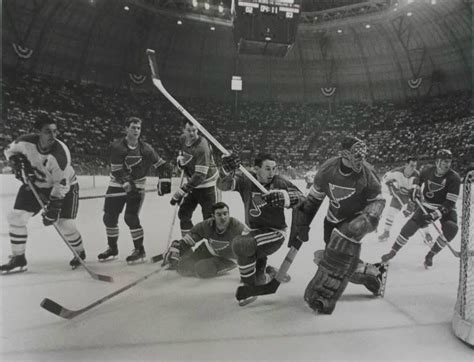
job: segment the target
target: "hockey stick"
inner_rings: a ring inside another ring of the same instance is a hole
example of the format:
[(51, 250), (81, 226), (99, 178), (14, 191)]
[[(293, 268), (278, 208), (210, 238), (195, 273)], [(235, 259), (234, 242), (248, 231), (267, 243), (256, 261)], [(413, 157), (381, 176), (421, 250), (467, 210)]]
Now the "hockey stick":
[[(422, 229), (420, 229), (418, 230), (423, 239), (424, 244), (430, 247), (432, 247), (434, 243), (434, 241), (432, 242), (428, 242), (426, 239), (426, 233), (423, 232)], [(392, 194), (398, 201), (403, 208), (403, 206), (404, 204), (398, 195), (394, 191), (392, 186), (388, 186), (388, 187)]]
[(236, 295), (237, 300), (243, 300), (249, 298), (253, 296), (273, 294), (276, 292), (282, 282), (284, 282), (285, 277), (298, 251), (301, 246), (301, 242), (299, 242), (299, 245), (293, 245), (288, 252), (277, 273), (274, 279), (272, 279), (269, 283), (261, 285), (252, 286), (248, 285), (242, 285), (237, 288)]
[[(455, 250), (449, 243), (444, 236), (435, 221), (431, 222), (431, 223), (434, 227), (443, 241), (448, 247), (452, 253), (455, 257), (459, 258), (461, 254), (460, 252)], [(421, 209), (424, 215), (428, 215), (428, 213), (426, 209), (422, 204), (416, 197), (415, 201), (420, 209)], [(472, 252), (473, 254), (474, 256), (474, 252)]]
[[(128, 194), (125, 192), (121, 193), (118, 193), (101, 195), (87, 196), (79, 197), (79, 200), (98, 199), (99, 198), (110, 198), (126, 196)], [(139, 193), (144, 193), (155, 192), (158, 190), (154, 189), (149, 189), (147, 190), (139, 191)]]
[[(149, 63), (152, 75), (153, 84), (198, 130), (222, 153), (225, 155), (229, 155), (230, 154), (208, 131), (188, 112), (179, 104), (177, 100), (172, 97), (168, 92), (163, 85), (161, 80), (159, 77), (158, 69), (155, 55), (155, 51), (151, 49), (147, 49), (146, 53), (148, 58)], [(268, 192), (254, 176), (241, 165), (239, 165), (239, 169), (245, 176), (249, 178), (260, 191), (265, 194)]]
[[(94, 279), (107, 282), (113, 282), (113, 278), (111, 276), (103, 275), (94, 272), (88, 268), (88, 267), (82, 259), (77, 252), (69, 243), (63, 233), (57, 225), (57, 222), (55, 222), (52, 224), (64, 242), (72, 252), (74, 256), (78, 259), (81, 264), (91, 276)], [(22, 170), (22, 174), (24, 178), (27, 182), (27, 184), (33, 193), (37, 201), (43, 210), (45, 210), (45, 205), (37, 191), (36, 188), (31, 181), (25, 174), (24, 170)]]
[(159, 273), (163, 268), (158, 268), (160, 269), (155, 270), (115, 291), (107, 295), (84, 307), (77, 310), (71, 310), (66, 308), (62, 306), (56, 302), (48, 298), (44, 298), (41, 303), (41, 307), (50, 312), (56, 315), (65, 319), (71, 319), (86, 312), (87, 311), (101, 304), (119, 294), (129, 289), (147, 279), (154, 274)]

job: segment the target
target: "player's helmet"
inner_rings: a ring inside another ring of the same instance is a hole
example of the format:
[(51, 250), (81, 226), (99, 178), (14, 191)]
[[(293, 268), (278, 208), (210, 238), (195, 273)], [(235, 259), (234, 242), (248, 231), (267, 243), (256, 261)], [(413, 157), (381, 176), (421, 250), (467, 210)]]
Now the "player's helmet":
[(453, 156), (450, 150), (446, 149), (441, 149), (437, 151), (436, 155), (436, 159), (447, 160), (452, 160), (453, 158)]
[(352, 136), (348, 136), (343, 139), (341, 143), (341, 156), (349, 161), (353, 170), (357, 173), (361, 171), (363, 162), (367, 154), (367, 147), (364, 141)]

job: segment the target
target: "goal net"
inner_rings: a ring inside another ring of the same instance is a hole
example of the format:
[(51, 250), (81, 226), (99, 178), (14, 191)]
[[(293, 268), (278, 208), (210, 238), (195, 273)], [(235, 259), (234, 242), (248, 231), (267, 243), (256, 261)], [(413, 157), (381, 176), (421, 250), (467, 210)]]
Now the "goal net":
[(474, 252), (474, 234), (473, 229), (474, 225), (473, 196), (472, 185), (474, 177), (474, 170), (470, 170), (465, 178), (463, 190), (461, 224), (461, 243), (460, 272), (457, 299), (452, 325), (454, 332), (461, 340), (474, 347)]

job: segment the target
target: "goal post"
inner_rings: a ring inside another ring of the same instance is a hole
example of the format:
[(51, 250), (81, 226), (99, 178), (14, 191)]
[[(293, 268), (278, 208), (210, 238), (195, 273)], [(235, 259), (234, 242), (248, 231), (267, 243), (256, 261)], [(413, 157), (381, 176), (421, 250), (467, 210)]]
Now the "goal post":
[(462, 203), (461, 228), (461, 236), (460, 267), (459, 282), (457, 298), (452, 324), (455, 335), (469, 345), (474, 347), (474, 257), (471, 255), (474, 250), (474, 237), (473, 229), (474, 225), (473, 196), (472, 185), (474, 177), (474, 170), (470, 170), (467, 174), (464, 180)]

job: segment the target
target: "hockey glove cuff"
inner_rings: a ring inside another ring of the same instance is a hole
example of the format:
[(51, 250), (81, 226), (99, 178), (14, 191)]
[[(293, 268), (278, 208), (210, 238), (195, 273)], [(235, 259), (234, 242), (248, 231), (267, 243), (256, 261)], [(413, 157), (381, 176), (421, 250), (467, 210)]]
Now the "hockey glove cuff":
[(240, 167), (241, 163), (241, 161), (238, 155), (236, 154), (231, 153), (228, 155), (223, 155), (222, 158), (222, 167), (225, 174), (229, 174), (229, 173), (233, 172)]

